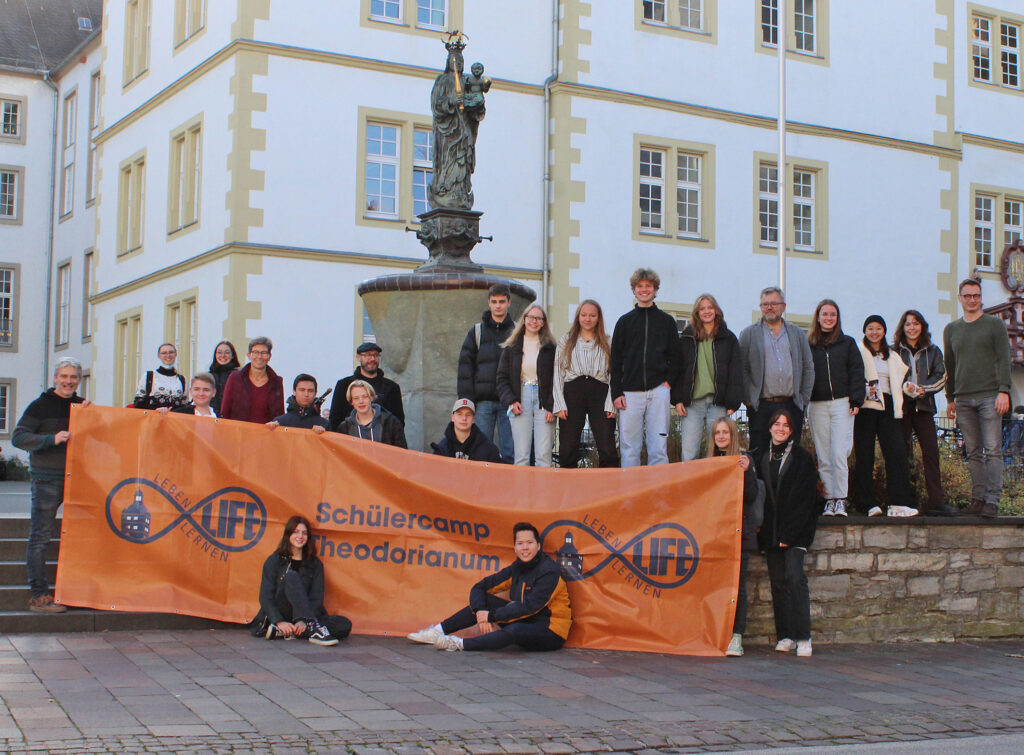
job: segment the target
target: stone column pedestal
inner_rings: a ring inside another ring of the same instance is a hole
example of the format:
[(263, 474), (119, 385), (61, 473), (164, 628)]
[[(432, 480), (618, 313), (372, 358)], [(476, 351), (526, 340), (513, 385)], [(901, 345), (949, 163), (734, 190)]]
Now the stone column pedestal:
[(382, 350), (381, 359), (387, 375), (402, 387), (406, 420), (405, 432), (410, 449), (430, 451), (430, 444), (440, 439), (450, 419), (451, 407), (456, 398), (458, 357), (467, 333), (479, 319), (486, 308), (487, 290), (498, 282), (511, 286), (512, 300), (509, 315), (517, 319), (525, 307), (536, 299), (536, 293), (528, 287), (500, 277), (466, 272), (418, 272), (409, 274), (387, 275), (365, 281), (358, 288)]

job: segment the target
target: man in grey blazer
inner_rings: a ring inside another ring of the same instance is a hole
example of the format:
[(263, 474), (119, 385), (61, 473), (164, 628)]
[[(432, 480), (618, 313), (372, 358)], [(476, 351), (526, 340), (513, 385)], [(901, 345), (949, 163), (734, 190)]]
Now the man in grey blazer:
[(810, 398), (814, 380), (814, 370), (812, 356), (805, 330), (782, 319), (786, 306), (784, 294), (779, 287), (768, 287), (761, 291), (760, 298), (761, 320), (743, 330), (739, 336), (740, 353), (743, 361), (744, 383), (744, 402), (747, 407), (751, 451), (764, 452), (769, 446), (769, 418), (778, 409), (785, 408), (794, 418), (793, 437), (799, 444), (804, 421), (804, 412)]

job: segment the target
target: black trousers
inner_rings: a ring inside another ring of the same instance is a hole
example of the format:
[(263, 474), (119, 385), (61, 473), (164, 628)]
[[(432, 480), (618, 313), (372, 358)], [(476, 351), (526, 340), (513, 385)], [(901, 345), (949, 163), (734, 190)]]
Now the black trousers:
[(747, 413), (748, 419), (749, 451), (756, 459), (769, 448), (770, 442), (769, 422), (772, 416), (778, 409), (785, 409), (793, 417), (794, 425), (792, 429), (792, 437), (799, 446), (804, 424), (804, 412), (791, 400), (780, 402), (772, 402), (761, 400), (757, 410), (749, 408)]
[(936, 428), (933, 414), (919, 411), (905, 406), (902, 421), (902, 427), (906, 443), (908, 463), (912, 456), (912, 437), (916, 435), (921, 449), (925, 481), (929, 507), (945, 504), (945, 497), (941, 479)]
[(352, 628), (351, 620), (343, 616), (322, 614), (318, 616), (298, 572), (289, 570), (283, 580), (279, 580), (275, 595), (275, 603), (288, 622), (316, 620), (325, 626), (331, 635), (339, 639), (348, 636)]
[(789, 547), (784, 549), (773, 548), (766, 551), (766, 559), (770, 582), (776, 635), (776, 639), (810, 640), (810, 604), (808, 582), (804, 570), (805, 548)]
[[(464, 640), (464, 650), (496, 650), (514, 644), (531, 651), (546, 651), (557, 650), (564, 645), (565, 640), (545, 626), (523, 620), (500, 625), (498, 630)], [(440, 623), (445, 634), (450, 634), (477, 624), (476, 616), (468, 605)], [(487, 599), (487, 610), (493, 610), (506, 605), (509, 601), (488, 594)]]
[(854, 420), (854, 441), (855, 463), (853, 492), (857, 508), (865, 512), (877, 504), (874, 494), (873, 478), (876, 436), (885, 462), (888, 505), (913, 507), (913, 498), (910, 486), (906, 443), (900, 421), (894, 418), (890, 395), (886, 400), (884, 411), (862, 407)]
[(588, 418), (597, 448), (600, 468), (618, 467), (619, 463), (614, 436), (616, 420), (605, 415), (605, 403), (609, 389), (609, 385), (591, 377), (580, 377), (565, 384), (563, 392), (567, 409), (567, 420), (559, 420), (559, 468), (577, 468), (582, 431)]
[(745, 550), (741, 552), (737, 602), (733, 629), (733, 633), (743, 635), (746, 629), (748, 610), (747, 575), (750, 553)]

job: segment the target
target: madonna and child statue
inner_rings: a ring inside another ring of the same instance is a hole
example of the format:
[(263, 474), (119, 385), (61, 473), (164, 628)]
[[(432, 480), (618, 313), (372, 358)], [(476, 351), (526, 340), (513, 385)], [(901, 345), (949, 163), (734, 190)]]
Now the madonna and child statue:
[(479, 235), (479, 218), (482, 213), (473, 211), (472, 175), (476, 166), (476, 143), (479, 125), (485, 114), (485, 94), (490, 90), (491, 80), (484, 75), (484, 66), (478, 62), (473, 64), (468, 75), (464, 72), (463, 50), (466, 46), (466, 36), (455, 30), (444, 44), (448, 53), (444, 70), (436, 77), (431, 93), (431, 109), (433, 117), (433, 175), (426, 194), (431, 209), (420, 215), (421, 225), (417, 236), (430, 253), (430, 260), (420, 269), (482, 269), (470, 260), (470, 251), (482, 239)]

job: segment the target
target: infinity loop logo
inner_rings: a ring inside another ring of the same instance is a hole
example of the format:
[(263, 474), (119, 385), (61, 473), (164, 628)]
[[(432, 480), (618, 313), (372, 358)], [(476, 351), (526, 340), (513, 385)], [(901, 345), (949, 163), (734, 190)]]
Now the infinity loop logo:
[(107, 523), (111, 530), (120, 537), (131, 542), (147, 544), (158, 540), (179, 527), (198, 542), (205, 541), (204, 551), (210, 547), (229, 553), (246, 551), (258, 543), (265, 532), (267, 521), (266, 506), (253, 492), (238, 486), (225, 487), (194, 503), (180, 489), (163, 478), (160, 484), (144, 478), (131, 478), (120, 481), (109, 493), (105, 505)]
[[(674, 523), (661, 523), (653, 525), (625, 543), (608, 541), (603, 534), (586, 522), (571, 520), (559, 520), (548, 525), (540, 535), (543, 542), (549, 533), (565, 527), (564, 541), (555, 553), (565, 581), (580, 581), (590, 578), (616, 560), (622, 567), (635, 575), (636, 579), (657, 589), (672, 589), (684, 584), (695, 574), (699, 560), (699, 548), (696, 539), (685, 527)], [(573, 529), (587, 533), (609, 553), (590, 568), (584, 569), (584, 557), (577, 549)]]

